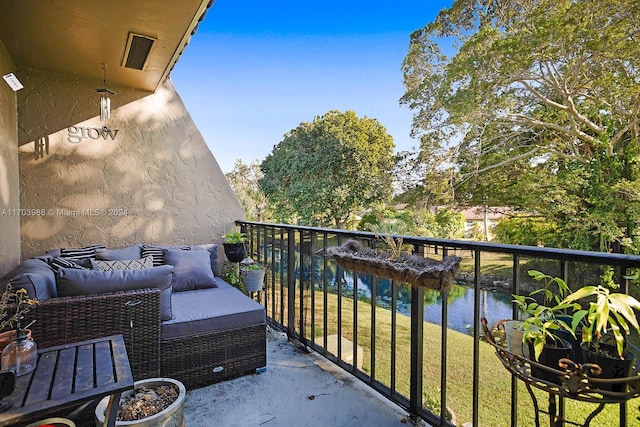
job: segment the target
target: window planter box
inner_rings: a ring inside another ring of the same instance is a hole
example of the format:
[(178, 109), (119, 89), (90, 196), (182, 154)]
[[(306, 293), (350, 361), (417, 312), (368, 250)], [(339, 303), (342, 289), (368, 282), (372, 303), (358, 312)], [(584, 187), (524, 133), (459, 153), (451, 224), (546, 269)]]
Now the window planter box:
[(461, 258), (456, 256), (446, 256), (440, 261), (411, 254), (401, 253), (395, 258), (391, 252), (378, 251), (364, 246), (359, 242), (354, 240), (349, 240), (338, 246), (327, 248), (327, 254), (333, 258), (339, 266), (358, 272), (371, 274), (420, 287), (436, 290), (448, 291), (451, 287), (454, 279), (458, 272)]

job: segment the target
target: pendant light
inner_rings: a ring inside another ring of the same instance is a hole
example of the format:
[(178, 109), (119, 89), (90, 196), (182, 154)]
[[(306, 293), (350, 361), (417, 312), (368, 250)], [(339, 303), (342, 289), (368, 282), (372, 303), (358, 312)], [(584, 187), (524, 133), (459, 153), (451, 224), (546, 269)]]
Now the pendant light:
[(106, 75), (107, 64), (103, 62), (102, 66), (103, 72), (103, 87), (94, 90), (100, 94), (100, 120), (104, 122), (106, 120), (110, 118), (110, 108), (111, 110), (110, 101), (110, 95), (114, 95), (117, 93), (107, 88)]

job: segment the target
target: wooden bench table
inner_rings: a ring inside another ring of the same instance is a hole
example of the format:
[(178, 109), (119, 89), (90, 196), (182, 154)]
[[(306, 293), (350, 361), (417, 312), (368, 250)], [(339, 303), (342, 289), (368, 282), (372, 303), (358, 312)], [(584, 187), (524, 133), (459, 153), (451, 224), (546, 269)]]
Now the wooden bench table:
[(134, 382), (122, 334), (42, 349), (38, 350), (38, 362), (35, 371), (16, 377), (16, 386), (14, 392), (2, 400), (12, 403), (11, 407), (0, 415), (0, 426), (24, 425), (47, 416), (64, 414), (76, 406), (111, 395), (111, 400), (107, 409), (109, 416), (105, 418), (105, 425), (114, 426), (121, 392), (133, 388)]

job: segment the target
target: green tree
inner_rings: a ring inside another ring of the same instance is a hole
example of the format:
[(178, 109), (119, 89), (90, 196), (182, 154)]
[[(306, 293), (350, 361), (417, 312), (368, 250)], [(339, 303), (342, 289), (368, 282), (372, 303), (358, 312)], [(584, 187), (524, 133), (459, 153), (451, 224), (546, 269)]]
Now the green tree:
[(416, 223), (415, 234), (419, 236), (452, 239), (463, 237), (464, 232), (465, 220), (464, 215), (460, 212), (456, 212), (447, 208), (438, 208), (435, 213), (429, 210), (423, 209), (417, 210), (413, 212), (413, 216)]
[(451, 191), (452, 169), (441, 171), (439, 165), (435, 165), (430, 159), (425, 159), (414, 147), (414, 151), (403, 151), (396, 154), (394, 158), (394, 203), (407, 203), (416, 209), (429, 209), (436, 206), (453, 204), (455, 194)]
[(286, 134), (283, 139), (264, 160), (261, 166), (264, 176), (260, 181), (260, 186), (278, 212), (284, 212), (297, 223), (318, 226), (331, 226), (340, 229), (357, 210), (390, 199), (393, 162), (393, 140), (384, 127), (375, 119), (357, 117), (353, 111), (341, 112), (333, 110), (311, 122), (304, 122)]
[(456, 196), (460, 203), (510, 204), (528, 211), (534, 211), (561, 228), (561, 246), (584, 249), (639, 251), (640, 245), (637, 229), (640, 217), (639, 149), (640, 79), (638, 73), (640, 37), (637, 27), (640, 5), (639, 0), (529, 0), (499, 1), (455, 0), (451, 7), (440, 12), (436, 20), (412, 34), (408, 53), (403, 63), (406, 92), (400, 101), (414, 110), (412, 134), (420, 139), (422, 156), (437, 159), (437, 167), (453, 169), (451, 186), (460, 190)]
[(256, 160), (247, 165), (243, 163), (241, 159), (236, 159), (233, 170), (225, 175), (236, 196), (244, 208), (245, 218), (249, 220), (262, 222), (272, 220), (273, 217), (269, 207), (267, 199), (263, 192), (259, 188), (258, 181), (262, 176), (262, 172), (260, 168), (260, 163)]
[(414, 221), (409, 211), (400, 211), (390, 208), (383, 207), (374, 210), (364, 215), (357, 225), (357, 229), (363, 231), (376, 231), (386, 233), (405, 235), (413, 234), (414, 228)]

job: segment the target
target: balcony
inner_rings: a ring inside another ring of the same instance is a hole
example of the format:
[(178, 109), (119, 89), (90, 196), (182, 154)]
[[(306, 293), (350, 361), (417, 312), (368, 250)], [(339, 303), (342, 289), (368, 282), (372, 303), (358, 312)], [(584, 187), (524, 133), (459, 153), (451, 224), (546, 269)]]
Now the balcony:
[(267, 334), (268, 369), (264, 373), (242, 377), (188, 392), (185, 408), (186, 426), (222, 426), (226, 427), (267, 426), (353, 426), (358, 425), (381, 426), (401, 425), (401, 421), (408, 418), (407, 412), (383, 397), (351, 375), (316, 353), (311, 353), (287, 341), (286, 333), (271, 329)]
[[(326, 249), (349, 239), (355, 239), (370, 247), (380, 246), (380, 240), (372, 233), (247, 222), (237, 223), (249, 237), (248, 249), (253, 259), (271, 265), (265, 291), (254, 295), (266, 308), (268, 318), (274, 329), (284, 331), (291, 341), (324, 357), (401, 409), (394, 414), (405, 414), (433, 425), (460, 425), (534, 425), (534, 406), (526, 388), (502, 366), (493, 349), (483, 338), (480, 317), (485, 315), (491, 323), (502, 319), (485, 303), (486, 287), (503, 287), (503, 294), (522, 293), (531, 284), (526, 271), (535, 268), (551, 275), (562, 277), (574, 288), (595, 283), (603, 266), (611, 266), (617, 278), (624, 278), (631, 269), (640, 267), (640, 257), (636, 256), (473, 242), (420, 238), (404, 235), (404, 243), (412, 245), (415, 253), (435, 259), (454, 254), (462, 258), (458, 279), (470, 301), (468, 311), (472, 319), (462, 333), (453, 329), (457, 314), (448, 311), (456, 292), (431, 291), (341, 269), (325, 253)], [(622, 403), (608, 404), (591, 422), (591, 426), (638, 425), (640, 397)], [(596, 404), (560, 398), (558, 402), (558, 416), (582, 425), (587, 415), (597, 408)], [(425, 322), (425, 296), (450, 303), (436, 305), (438, 312), (437, 321)], [(287, 369), (276, 357), (284, 345), (270, 343), (268, 367), (272, 369)], [(284, 381), (274, 384), (279, 395), (294, 394), (284, 402), (299, 402), (299, 393)], [(240, 380), (240, 389), (260, 388), (260, 376)], [(543, 411), (549, 401), (548, 395), (540, 390), (533, 391)], [(629, 293), (631, 285), (628, 280), (621, 279), (621, 291)], [(323, 391), (323, 383), (319, 381), (317, 389), (310, 393), (319, 396)], [(511, 306), (508, 318), (517, 318), (517, 312)], [(295, 407), (299, 418), (306, 414), (300, 407)], [(267, 412), (261, 412), (260, 421), (268, 421)], [(630, 345), (638, 344), (638, 336), (629, 339)], [(327, 403), (326, 413), (338, 410)], [(376, 414), (369, 424), (379, 425)], [(540, 414), (542, 424), (548, 422), (545, 414)], [(291, 371), (297, 374), (301, 371), (292, 365)], [(233, 381), (219, 387), (233, 387)], [(242, 419), (244, 410), (236, 416)]]

